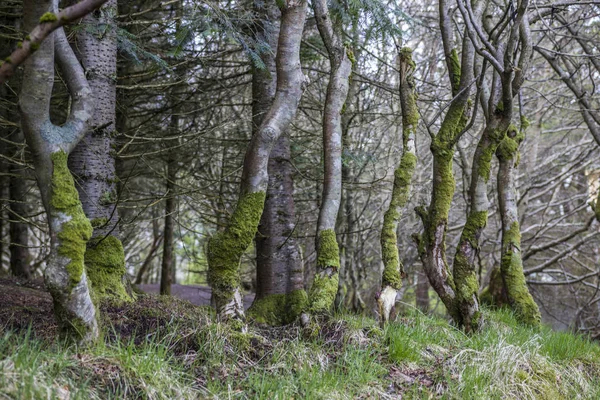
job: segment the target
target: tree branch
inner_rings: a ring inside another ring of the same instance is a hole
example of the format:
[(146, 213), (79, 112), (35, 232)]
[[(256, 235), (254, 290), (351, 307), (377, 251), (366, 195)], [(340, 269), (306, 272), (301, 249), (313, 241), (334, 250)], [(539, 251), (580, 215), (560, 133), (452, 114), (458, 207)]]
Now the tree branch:
[(71, 23), (81, 18), (102, 6), (108, 0), (86, 0), (66, 8), (57, 14), (49, 13), (44, 14), (40, 20), (40, 22), (18, 47), (4, 62), (0, 67), (0, 84), (4, 83), (14, 72), (18, 66), (22, 64), (30, 55), (38, 49), (44, 39), (48, 37), (52, 32), (61, 27)]

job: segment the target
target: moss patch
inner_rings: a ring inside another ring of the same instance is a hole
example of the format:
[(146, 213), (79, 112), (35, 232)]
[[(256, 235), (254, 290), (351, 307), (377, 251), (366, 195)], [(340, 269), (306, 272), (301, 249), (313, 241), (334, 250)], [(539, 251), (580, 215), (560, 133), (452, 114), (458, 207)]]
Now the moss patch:
[(461, 237), (461, 242), (468, 241), (471, 245), (475, 249), (479, 247), (479, 242), (478, 242), (481, 232), (487, 224), (488, 215), (487, 211), (473, 211), (468, 215), (467, 220), (462, 232)]
[(335, 300), (339, 282), (339, 276), (337, 272), (334, 272), (329, 276), (325, 270), (315, 276), (314, 281), (309, 294), (309, 299), (310, 303), (309, 308), (309, 312), (313, 314), (319, 314), (328, 313), (331, 309)]
[(66, 267), (70, 280), (70, 284), (73, 286), (80, 282), (84, 269), (84, 257), (86, 250), (86, 245), (92, 234), (92, 227), (83, 210), (80, 202), (78, 193), (75, 187), (73, 178), (67, 166), (67, 153), (60, 151), (52, 154), (53, 169), (51, 191), (51, 205), (54, 210), (68, 217), (68, 221), (63, 223), (61, 229), (58, 233), (59, 244), (58, 245), (58, 254), (71, 260)]
[(108, 236), (105, 238), (100, 238), (89, 241), (85, 256), (85, 264), (87, 273), (91, 284), (93, 297), (96, 303), (107, 298), (118, 301), (130, 301), (134, 300), (128, 295), (122, 280), (126, 272), (124, 251), (121, 241), (114, 236)]
[(415, 155), (408, 152), (404, 152), (400, 164), (395, 172), (394, 185), (391, 202), (388, 210), (385, 214), (381, 235), (382, 257), (384, 268), (382, 280), (383, 285), (389, 285), (396, 289), (400, 289), (401, 285), (401, 280), (404, 270), (399, 258), (397, 238), (396, 231), (402, 208), (406, 205), (410, 191), (411, 180), (416, 167), (417, 159)]
[(213, 295), (217, 301), (217, 308), (231, 299), (235, 291), (240, 285), (239, 267), (241, 257), (251, 244), (257, 230), (263, 210), (266, 196), (265, 192), (257, 192), (243, 195), (240, 198), (226, 230), (215, 235), (209, 240), (207, 252), (209, 269), (208, 279), (213, 291)]
[(332, 267), (336, 269), (340, 268), (339, 249), (334, 229), (326, 229), (319, 233), (318, 245), (317, 266), (323, 268)]
[(503, 252), (501, 260), (501, 271), (509, 302), (515, 311), (518, 320), (524, 324), (536, 326), (540, 324), (541, 316), (537, 305), (529, 292), (523, 270), (520, 248), (521, 237), (519, 224), (515, 221), (509, 229), (503, 233)]
[(56, 22), (58, 19), (56, 15), (54, 13), (50, 12), (46, 12), (40, 17), (39, 21), (40, 25), (42, 23), (47, 23)]
[(254, 319), (256, 322), (275, 326), (288, 324), (294, 322), (301, 312), (305, 310), (308, 304), (308, 298), (307, 293), (303, 290), (297, 290), (287, 294), (275, 294), (269, 295), (261, 299), (254, 301), (252, 305), (248, 310), (248, 316)]

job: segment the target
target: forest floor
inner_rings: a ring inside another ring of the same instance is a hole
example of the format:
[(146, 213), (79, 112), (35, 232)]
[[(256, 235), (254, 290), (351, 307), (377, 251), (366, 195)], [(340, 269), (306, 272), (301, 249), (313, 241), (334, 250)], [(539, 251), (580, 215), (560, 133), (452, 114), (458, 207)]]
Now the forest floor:
[(505, 310), (484, 310), (486, 324), (480, 333), (468, 337), (443, 319), (414, 311), (402, 316), (382, 330), (372, 318), (353, 315), (339, 315), (318, 321), (315, 329), (305, 330), (296, 325), (274, 328), (250, 324), (248, 333), (237, 332), (228, 325), (215, 322), (212, 309), (175, 298), (144, 294), (133, 304), (105, 304), (101, 306), (103, 337), (98, 344), (82, 349), (57, 340), (51, 298), (40, 283), (0, 279), (0, 399), (204, 399), (422, 399), (436, 398), (459, 399), (600, 399), (600, 346), (580, 336), (552, 331), (548, 328), (532, 329), (518, 325), (512, 314)]

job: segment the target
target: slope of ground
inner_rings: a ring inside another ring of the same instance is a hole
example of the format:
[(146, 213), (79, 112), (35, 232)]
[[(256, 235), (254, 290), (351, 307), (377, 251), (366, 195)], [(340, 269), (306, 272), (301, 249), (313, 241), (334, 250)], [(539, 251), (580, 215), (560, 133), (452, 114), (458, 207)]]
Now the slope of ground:
[(56, 328), (50, 313), (52, 301), (41, 285), (2, 280), (0, 288), (0, 399), (190, 399), (203, 398), (226, 399), (408, 399), (419, 398), (478, 399), (600, 399), (600, 346), (579, 336), (543, 329), (535, 330), (517, 325), (510, 312), (485, 310), (486, 324), (481, 333), (468, 337), (441, 319), (416, 312), (403, 316), (382, 331), (371, 318), (341, 315), (320, 322), (311, 332), (296, 326), (273, 328), (250, 325), (248, 334), (237, 332), (229, 326), (215, 322), (212, 310), (176, 299), (147, 295), (130, 305), (102, 305), (104, 340), (89, 348), (78, 348), (56, 340)]

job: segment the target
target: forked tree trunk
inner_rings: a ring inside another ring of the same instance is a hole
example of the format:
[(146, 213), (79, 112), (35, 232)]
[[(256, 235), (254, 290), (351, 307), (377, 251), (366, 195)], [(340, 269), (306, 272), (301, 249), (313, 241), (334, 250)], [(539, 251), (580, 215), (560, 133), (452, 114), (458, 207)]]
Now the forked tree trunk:
[(244, 161), (239, 199), (233, 214), (224, 231), (218, 233), (210, 239), (208, 246), (209, 279), (212, 289), (213, 302), (221, 319), (244, 319), (244, 311), (240, 283), (240, 275), (239, 266), (242, 255), (252, 243), (262, 215), (268, 183), (268, 160), (273, 147), (283, 132), (287, 130), (296, 113), (301, 96), (304, 77), (301, 70), (299, 52), (306, 15), (307, 0), (289, 0), (278, 2), (281, 12), (281, 25), (276, 58), (277, 86), (274, 100), (262, 123), (253, 136), (249, 144)]
[[(453, 100), (445, 115), (438, 133), (434, 136), (430, 147), (433, 158), (433, 184), (431, 200), (428, 208), (420, 207), (416, 210), (423, 223), (424, 231), (421, 236), (415, 236), (424, 270), (432, 286), (444, 304), (449, 314), (458, 325), (462, 325), (462, 318), (455, 301), (457, 289), (454, 278), (450, 272), (446, 256), (446, 237), (449, 213), (456, 185), (453, 170), (453, 158), (456, 144), (467, 122), (470, 108), (469, 103), (472, 82), (475, 52), (473, 45), (465, 33), (463, 37), (461, 59), (452, 42), (452, 24), (447, 1), (439, 0), (440, 24), (449, 79), (452, 87)], [(476, 15), (480, 15), (482, 11), (480, 2), (474, 6)], [(462, 284), (457, 290), (463, 290)]]
[(117, 47), (116, 26), (114, 18), (117, 14), (117, 0), (109, 0), (96, 12), (83, 18), (84, 28), (78, 31), (76, 48), (92, 91), (96, 109), (90, 125), (98, 128), (90, 130), (69, 156), (69, 167), (74, 176), (84, 212), (91, 222), (94, 229), (92, 239), (88, 242), (85, 261), (94, 296), (98, 300), (108, 298), (121, 301), (132, 301), (126, 278), (125, 255), (119, 236), (115, 163), (112, 137), (115, 133), (116, 105), (116, 67)]
[[(50, 37), (45, 40), (31, 58), (26, 60), (19, 106), (23, 133), (32, 152), (37, 180), (48, 219), (50, 238), (50, 254), (45, 271), (45, 282), (53, 298), (55, 315), (61, 331), (81, 342), (90, 342), (98, 337), (98, 327), (95, 308), (91, 298), (84, 262), (87, 241), (91, 238), (92, 226), (83, 211), (73, 179), (67, 165), (67, 155), (88, 130), (88, 123), (93, 113), (92, 93), (85, 77), (84, 72), (69, 45), (63, 30), (59, 29)], [(73, 100), (70, 114), (65, 124), (59, 127), (52, 124), (49, 117), (49, 109), (54, 77), (54, 58), (55, 54)], [(52, 1), (27, 1), (23, 3), (25, 26), (27, 30), (36, 25), (43, 13), (56, 11), (56, 3)], [(54, 14), (46, 14), (46, 20)]]
[[(257, 286), (255, 299), (247, 313), (258, 322), (277, 325), (293, 322), (306, 305), (307, 297), (304, 288), (302, 264), (296, 242), (293, 236), (296, 221), (293, 194), (293, 172), (290, 160), (290, 145), (288, 137), (283, 133), (275, 145), (270, 155), (268, 166), (269, 181), (264, 209), (256, 238)], [(254, 132), (260, 126), (275, 97), (277, 81), (275, 57), (279, 32), (280, 12), (274, 3), (255, 3), (255, 11), (261, 20), (256, 39), (268, 42), (273, 51), (263, 53), (261, 57), (265, 65), (265, 69), (253, 68), (253, 85), (252, 108)]]
[(481, 323), (481, 314), (479, 310), (479, 282), (476, 264), (480, 237), (487, 223), (489, 204), (487, 196), (488, 184), (491, 172), (491, 164), (492, 158), (499, 144), (505, 136), (512, 114), (512, 101), (503, 112), (496, 113), (488, 120), (473, 157), (469, 198), (470, 210), (458, 244), (453, 266), (453, 273), (456, 285), (461, 288), (457, 293), (457, 303), (465, 332), (478, 331)]
[(408, 201), (410, 193), (412, 180), (417, 161), (416, 152), (416, 135), (419, 117), (416, 101), (417, 95), (415, 88), (414, 73), (415, 65), (412, 59), (412, 50), (408, 48), (402, 48), (399, 53), (400, 95), (400, 101), (402, 113), (402, 135), (403, 148), (399, 166), (395, 169), (392, 195), (389, 207), (384, 216), (383, 225), (380, 239), (382, 251), (383, 270), (382, 279), (382, 286), (377, 298), (381, 323), (384, 324), (389, 321), (390, 313), (395, 306), (397, 294), (402, 285), (402, 280), (405, 275), (398, 248), (397, 231), (402, 212)]
[(330, 64), (330, 71), (323, 117), (323, 148), (324, 170), (323, 193), (317, 225), (316, 243), (317, 255), (317, 271), (309, 295), (309, 312), (314, 313), (322, 313), (330, 311), (333, 305), (338, 288), (338, 274), (340, 265), (339, 252), (335, 229), (336, 221), (341, 199), (342, 181), (342, 137), (341, 116), (343, 107), (346, 101), (349, 85), (349, 79), (352, 67), (351, 50), (346, 48), (343, 43), (343, 32), (339, 22), (334, 24), (331, 18), (326, 0), (315, 0), (313, 4), (317, 26), (328, 53)]

